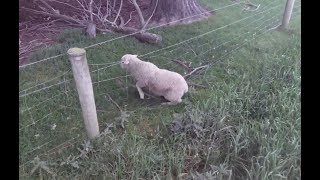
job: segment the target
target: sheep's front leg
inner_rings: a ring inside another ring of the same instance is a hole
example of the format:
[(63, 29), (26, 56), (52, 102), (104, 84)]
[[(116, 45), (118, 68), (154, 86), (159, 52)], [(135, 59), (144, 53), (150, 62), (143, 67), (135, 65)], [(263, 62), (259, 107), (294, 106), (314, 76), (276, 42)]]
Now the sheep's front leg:
[(139, 80), (136, 84), (136, 87), (139, 93), (140, 97), (140, 99), (144, 99), (144, 94), (141, 88), (144, 87), (144, 83), (143, 83), (140, 81)]

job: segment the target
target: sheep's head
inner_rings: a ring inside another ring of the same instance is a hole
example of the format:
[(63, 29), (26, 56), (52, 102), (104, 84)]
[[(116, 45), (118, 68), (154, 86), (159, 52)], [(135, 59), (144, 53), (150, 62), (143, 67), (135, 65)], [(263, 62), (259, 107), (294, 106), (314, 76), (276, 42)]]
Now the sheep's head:
[(127, 66), (131, 63), (129, 62), (133, 60), (131, 59), (136, 59), (137, 57), (137, 55), (128, 54), (124, 55), (121, 59), (120, 65), (122, 69), (123, 67), (124, 69), (128, 67)]

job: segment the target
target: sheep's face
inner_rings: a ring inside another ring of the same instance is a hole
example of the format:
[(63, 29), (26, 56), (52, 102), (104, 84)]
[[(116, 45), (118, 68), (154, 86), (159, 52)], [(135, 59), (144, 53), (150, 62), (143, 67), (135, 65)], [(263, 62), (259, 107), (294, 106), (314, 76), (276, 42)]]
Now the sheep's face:
[(137, 58), (137, 55), (125, 54), (127, 55), (124, 55), (121, 59), (121, 60), (120, 64), (121, 68), (126, 69), (130, 63), (130, 59), (135, 58)]

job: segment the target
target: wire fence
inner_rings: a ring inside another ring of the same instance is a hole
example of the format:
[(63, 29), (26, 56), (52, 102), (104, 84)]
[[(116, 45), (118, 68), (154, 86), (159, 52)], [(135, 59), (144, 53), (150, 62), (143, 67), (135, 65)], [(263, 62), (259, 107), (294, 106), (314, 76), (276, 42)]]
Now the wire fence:
[[(63, 158), (67, 149), (75, 146), (86, 139), (80, 106), (68, 59), (65, 53), (41, 59), (25, 65), (20, 66), (19, 76), (20, 80), (19, 87), (19, 143), (19, 168), (25, 168), (36, 156), (47, 160)], [(197, 65), (206, 64), (210, 66), (222, 62), (247, 44), (252, 43), (254, 39), (259, 38), (271, 31), (281, 22), (282, 14), (284, 5), (271, 1), (252, 12), (242, 12), (239, 3), (232, 3), (209, 11), (222, 12), (226, 20), (220, 27), (215, 27), (200, 34), (194, 34), (183, 40), (143, 53), (139, 57), (166, 68), (184, 74), (184, 70), (172, 61), (176, 59), (192, 60), (192, 63)], [(102, 130), (112, 123), (119, 114), (115, 103), (125, 111), (133, 112), (146, 110), (158, 101), (152, 100), (140, 101), (134, 94), (134, 89), (130, 87), (130, 76), (119, 70), (118, 59), (108, 57), (109, 62), (94, 62), (90, 50), (94, 48), (101, 48), (101, 45), (106, 45), (134, 34), (121, 36), (83, 47), (88, 50), (87, 54), (94, 91), (99, 124)], [(292, 19), (300, 15), (300, 4), (296, 2), (292, 15)], [(239, 11), (240, 17), (228, 17), (228, 11)], [(231, 32), (228, 37), (220, 35), (227, 32)], [(164, 25), (149, 28), (148, 30), (157, 29)], [(118, 58), (124, 54), (117, 54)]]

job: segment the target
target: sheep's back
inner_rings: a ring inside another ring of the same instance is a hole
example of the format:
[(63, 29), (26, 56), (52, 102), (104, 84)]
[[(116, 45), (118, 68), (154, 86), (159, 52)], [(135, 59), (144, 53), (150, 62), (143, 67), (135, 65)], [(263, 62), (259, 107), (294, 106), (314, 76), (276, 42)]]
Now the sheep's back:
[(184, 91), (188, 89), (187, 83), (186, 82), (184, 78), (178, 73), (170, 71), (163, 69), (159, 69), (155, 74), (154, 76), (149, 83), (152, 85), (155, 90), (164, 91), (170, 90), (170, 89), (174, 90), (173, 89)]
[(133, 63), (130, 67), (130, 74), (134, 76), (136, 80), (140, 80), (147, 81), (151, 78), (154, 77), (154, 74), (159, 68), (153, 64), (148, 62), (145, 62), (141, 61), (141, 62), (134, 64)]

